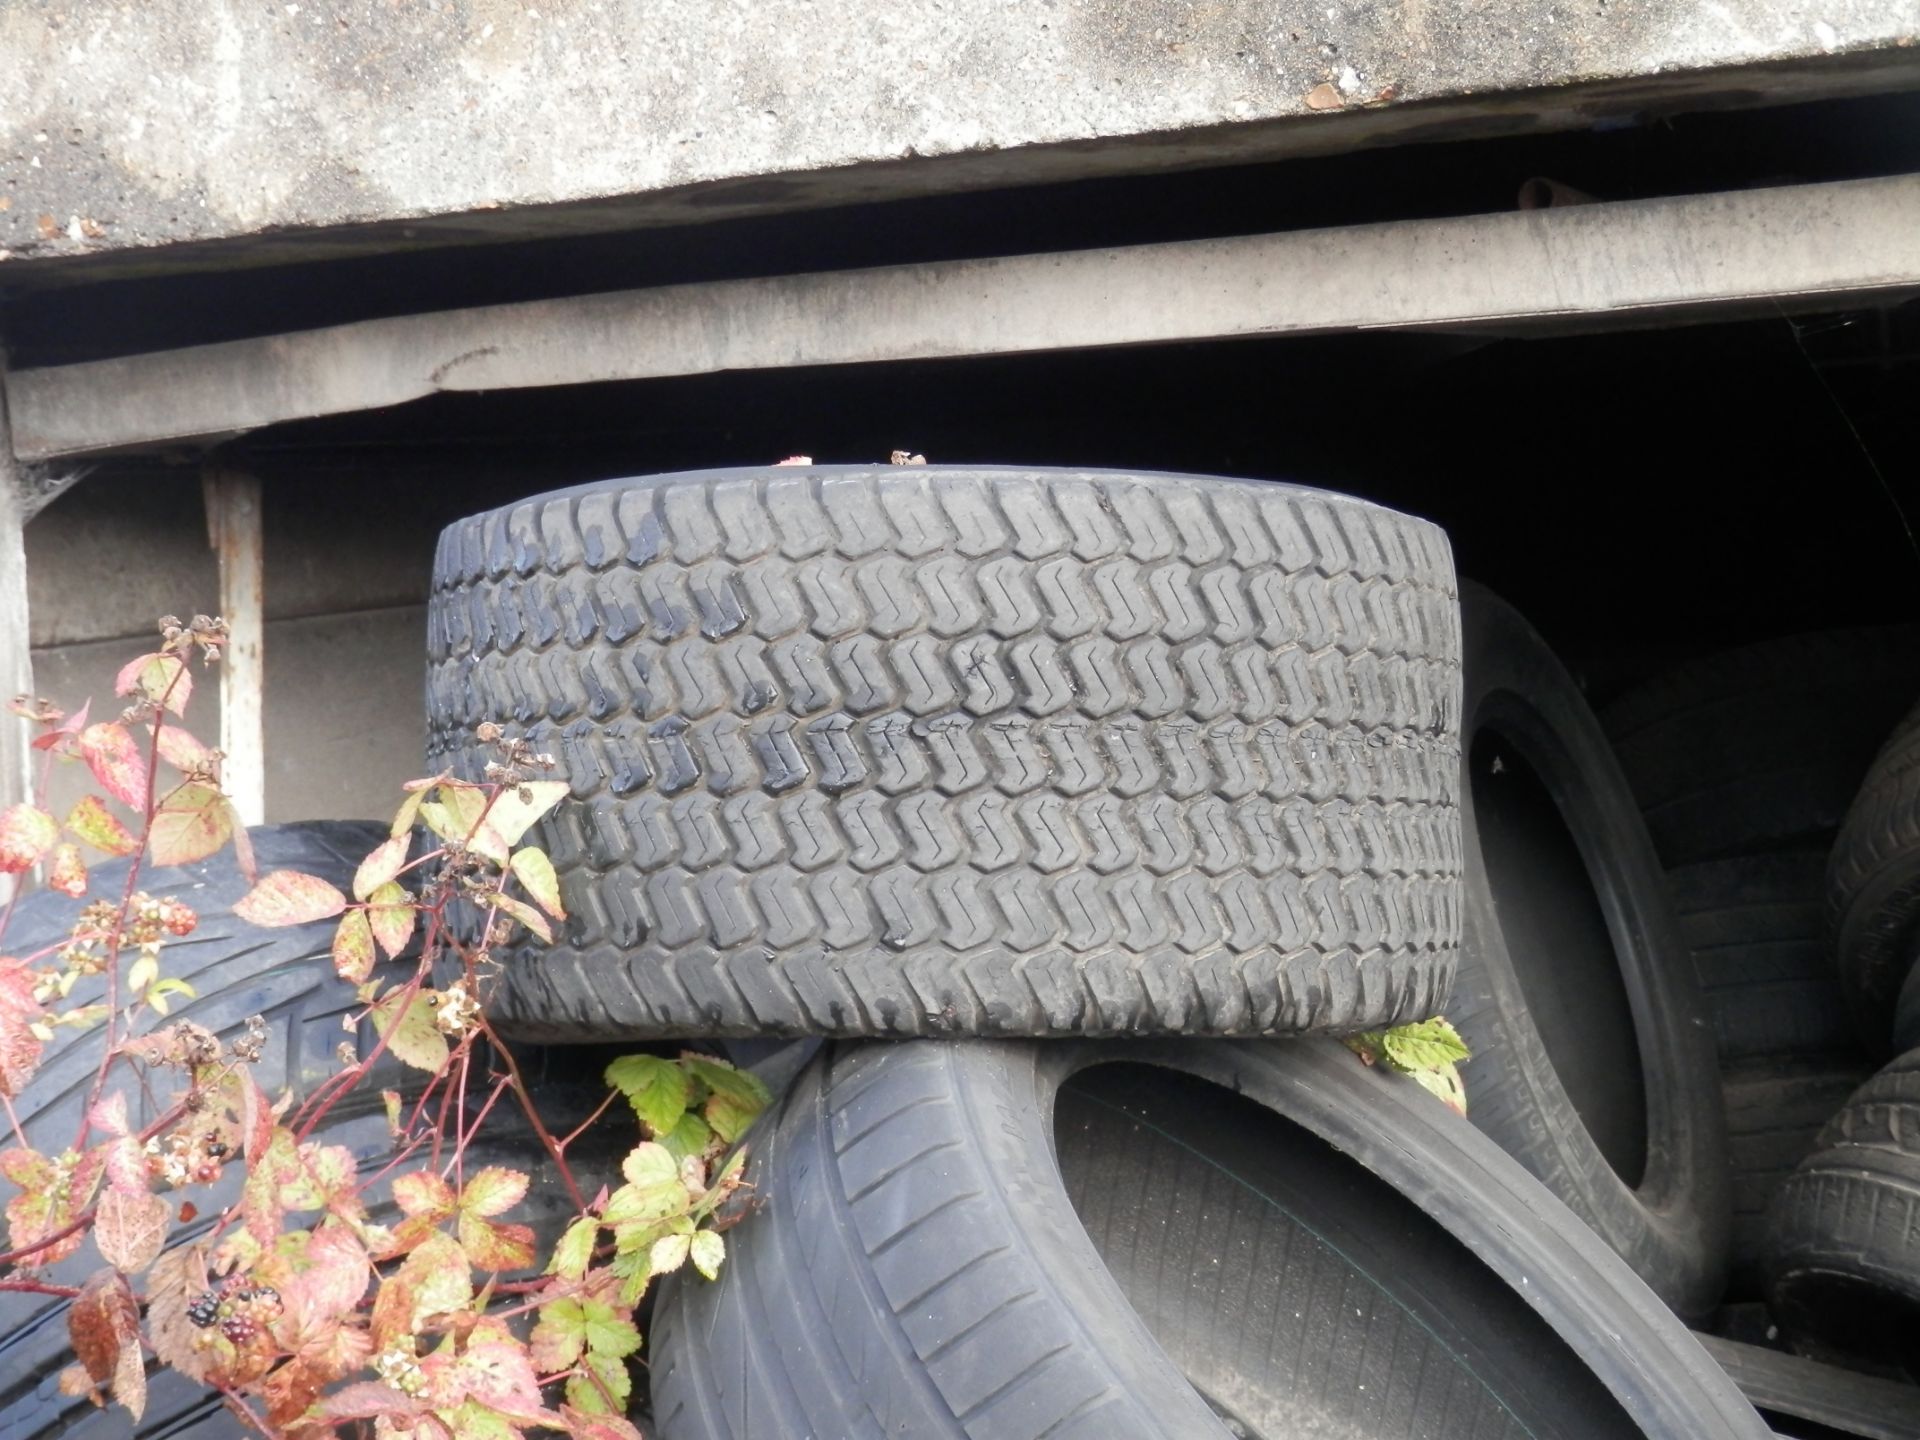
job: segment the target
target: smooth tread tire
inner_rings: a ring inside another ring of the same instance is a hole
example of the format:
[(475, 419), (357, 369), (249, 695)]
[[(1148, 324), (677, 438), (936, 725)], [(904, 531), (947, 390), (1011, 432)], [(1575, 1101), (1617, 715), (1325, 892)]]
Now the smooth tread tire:
[(1920, 1050), (1895, 1059), (1858, 1089), (1825, 1127), (1810, 1154), (1782, 1186), (1770, 1209), (1767, 1242), (1768, 1297), (1775, 1320), (1797, 1350), (1816, 1358), (1920, 1381)]
[[(163, 973), (194, 984), (197, 998), (176, 1004), (168, 1020), (190, 1020), (223, 1037), (242, 1032), (250, 1015), (267, 1021), (267, 1042), (253, 1075), (266, 1093), (303, 1095), (340, 1069), (341, 1019), (359, 1009), (353, 986), (335, 977), (331, 959), (332, 922), (267, 930), (239, 921), (230, 908), (249, 888), (229, 850), (192, 866), (147, 869), (140, 888), (157, 897), (178, 899), (196, 909), (199, 921), (191, 935), (171, 941), (162, 951)], [(56, 1377), (72, 1359), (64, 1299), (5, 1292), (0, 1295), (0, 1440), (124, 1440), (130, 1429), (126, 1413), (60, 1393)], [(99, 1064), (102, 1027), (79, 1031), (61, 1027), (38, 1073), (13, 1103), (31, 1143), (56, 1150), (70, 1143)], [(310, 822), (257, 828), (250, 832), (261, 870), (294, 869), (319, 876), (345, 891), (360, 861), (388, 835), (385, 824)], [(208, 1388), (156, 1363), (151, 1366), (147, 1410), (132, 1434), (157, 1440), (238, 1440), (250, 1434)], [(366, 1170), (382, 1168), (392, 1156), (392, 1141), (378, 1093), (383, 1086), (415, 1090), (420, 1074), (382, 1056), (360, 1088), (315, 1131), (315, 1139), (350, 1149)], [(468, 1152), (476, 1162), (505, 1164), (534, 1172), (528, 1197), (507, 1219), (529, 1223), (549, 1242), (574, 1212), (561, 1186), (539, 1182), (553, 1174), (530, 1130), (523, 1132), (510, 1113)], [(86, 902), (42, 890), (19, 902), (5, 938), (8, 954), (32, 954), (63, 937)], [(172, 1230), (170, 1245), (201, 1235), (240, 1194), (242, 1171), (236, 1163), (214, 1184), (158, 1193), (194, 1202), (201, 1216)], [(73, 1255), (39, 1273), (49, 1281), (77, 1285), (102, 1263), (90, 1240)], [(92, 894), (117, 896), (125, 884), (126, 860), (92, 867)], [(155, 1118), (149, 1098), (132, 1091), (130, 1110), (137, 1126)], [(105, 983), (96, 977), (75, 988), (74, 1003), (89, 1003)], [(604, 1161), (588, 1135), (581, 1164)], [(599, 1092), (571, 1105), (584, 1119)], [(369, 1042), (363, 1025), (351, 1040), (364, 1055)], [(387, 1194), (384, 1186), (372, 1192), (377, 1217)], [(527, 1056), (533, 1074), (541, 1074), (542, 1057)]]
[(1828, 863), (1827, 894), (1838, 974), (1861, 1038), (1877, 1056), (1887, 1054), (1894, 1030), (1910, 1031), (1912, 1002), (1901, 1004), (1920, 951), (1920, 706), (1906, 715), (1878, 753), (1849, 811)]
[(555, 946), (506, 954), (491, 1013), (513, 1034), (560, 1040), (656, 1036), (1160, 1033), (1268, 1034), (1364, 1028), (1432, 1015), (1445, 999), (1458, 938), (1458, 628), (1450, 550), (1438, 527), (1360, 501), (1290, 486), (1184, 476), (929, 467), (785, 467), (618, 480), (545, 495), (453, 525), (441, 537), (429, 612), (430, 763), (477, 777), (489, 757), (474, 729), (494, 721), (554, 754), (574, 793), (542, 826), (571, 919)]
[(1882, 740), (1920, 688), (1920, 628), (1904, 625), (1802, 634), (1753, 644), (1690, 661), (1621, 695), (1605, 707), (1602, 718), (1664, 864), (1674, 866), (1732, 855), (1829, 843)]
[(1482, 586), (1463, 585), (1465, 783), (1462, 804), (1466, 875), (1462, 955), (1450, 1015), (1474, 1054), (1464, 1070), (1471, 1120), (1581, 1216), (1678, 1314), (1697, 1319), (1720, 1299), (1729, 1257), (1730, 1218), (1725, 1135), (1713, 1041), (1699, 987), (1643, 822), (1598, 723), (1566, 669), (1521, 615)]
[(1830, 958), (1825, 898), (1826, 852), (1805, 849), (1702, 862), (1668, 871), (1667, 878), (1682, 938), (1690, 951), (1713, 1027), (1722, 1067), (1759, 1057), (1844, 1053), (1858, 1048), (1853, 1025)]
[(768, 1203), (729, 1235), (729, 1261), (715, 1284), (677, 1276), (662, 1291), (653, 1328), (653, 1398), (661, 1440), (819, 1440), (900, 1435), (1005, 1440), (1319, 1434), (1764, 1436), (1758, 1417), (1670, 1314), (1576, 1219), (1494, 1146), (1411, 1084), (1366, 1067), (1335, 1042), (1213, 1043), (1151, 1039), (1125, 1044), (927, 1043), (830, 1047), (760, 1124), (750, 1178)]
[(1732, 1262), (1726, 1292), (1730, 1302), (1764, 1299), (1767, 1219), (1772, 1202), (1796, 1166), (1812, 1152), (1823, 1129), (1870, 1073), (1866, 1058), (1855, 1053), (1828, 1056), (1776, 1057), (1738, 1063), (1723, 1070), (1721, 1085), (1726, 1116), (1729, 1176), (1732, 1207)]

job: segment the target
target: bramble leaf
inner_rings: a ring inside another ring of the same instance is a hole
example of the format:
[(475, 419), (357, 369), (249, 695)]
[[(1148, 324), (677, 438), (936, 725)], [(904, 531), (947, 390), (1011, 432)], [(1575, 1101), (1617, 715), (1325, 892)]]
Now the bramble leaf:
[(373, 937), (389, 958), (398, 958), (410, 940), (416, 921), (416, 913), (410, 894), (397, 882), (389, 882), (374, 889), (371, 894), (367, 914)]
[(67, 816), (66, 829), (87, 844), (111, 856), (122, 857), (137, 853), (139, 842), (97, 796), (89, 794), (76, 803)]
[(566, 920), (566, 913), (561, 902), (557, 874), (550, 858), (541, 849), (526, 847), (513, 852), (510, 859), (510, 868), (533, 901), (555, 920)]
[(622, 1161), (622, 1173), (631, 1185), (644, 1188), (680, 1179), (678, 1163), (664, 1147), (654, 1142), (643, 1142), (632, 1150)]
[(365, 981), (370, 975), (376, 960), (374, 936), (367, 911), (353, 908), (342, 916), (332, 941), (331, 953), (336, 973), (343, 979), (356, 984)]
[(149, 782), (146, 763), (136, 743), (124, 726), (111, 722), (101, 722), (89, 726), (80, 732), (77, 741), (80, 754), (97, 781), (108, 794), (137, 812), (145, 812)]
[(121, 1189), (108, 1189), (96, 1202), (93, 1235), (102, 1258), (122, 1273), (132, 1274), (141, 1271), (159, 1255), (163, 1247), (171, 1217), (168, 1205), (160, 1196), (144, 1193), (135, 1194)]
[(176, 716), (183, 715), (193, 687), (191, 674), (178, 656), (162, 653), (139, 656), (123, 666), (116, 677), (115, 694), (122, 697), (135, 696), (165, 708)]
[(484, 788), (455, 781), (445, 781), (438, 786), (435, 799), (425, 801), (419, 808), (419, 819), (452, 847), (466, 849), (502, 867), (507, 865), (510, 857), (508, 845), (487, 821), (488, 797)]
[(569, 794), (570, 787), (565, 781), (532, 781), (503, 786), (487, 812), (487, 826), (508, 847), (517, 845), (530, 827)]
[(338, 915), (347, 907), (346, 897), (331, 884), (316, 877), (289, 870), (277, 870), (267, 874), (233, 907), (234, 913), (251, 923), (267, 927), (284, 927), (298, 925)]
[(149, 832), (152, 857), (157, 865), (184, 865), (217, 853), (232, 835), (236, 821), (230, 801), (220, 791), (200, 781), (187, 781), (170, 792), (155, 812)]
[(489, 899), (502, 912), (510, 916), (545, 943), (551, 944), (554, 937), (549, 921), (534, 906), (500, 893), (495, 893)]
[(446, 1039), (434, 1021), (439, 992), (424, 988), (411, 993), (403, 987), (382, 998), (373, 1005), (371, 1013), (376, 1030), (396, 1057), (412, 1067), (431, 1072), (438, 1072), (447, 1062), (450, 1052)]
[(711, 1230), (701, 1230), (691, 1237), (689, 1251), (692, 1262), (698, 1271), (709, 1280), (717, 1279), (719, 1270), (725, 1258), (725, 1242), (720, 1234)]
[(1433, 1094), (1457, 1113), (1463, 1116), (1467, 1115), (1467, 1097), (1464, 1083), (1455, 1065), (1450, 1063), (1441, 1067), (1426, 1069), (1415, 1069), (1407, 1072), (1410, 1078)]
[(696, 1114), (690, 1112), (683, 1115), (670, 1131), (658, 1137), (660, 1142), (676, 1159), (683, 1160), (703, 1154), (713, 1140), (713, 1133), (706, 1121)]
[(110, 1384), (114, 1398), (138, 1420), (144, 1411), (146, 1394), (144, 1366), (139, 1337), (139, 1308), (125, 1277), (114, 1269), (101, 1269), (87, 1279), (71, 1303), (68, 1314), (69, 1335), (76, 1357), (96, 1384)]
[(647, 1055), (631, 1055), (616, 1058), (605, 1070), (605, 1081), (626, 1096), (641, 1122), (656, 1137), (672, 1130), (685, 1112), (689, 1101), (689, 1076), (681, 1066), (669, 1060)]
[(573, 1440), (645, 1440), (640, 1431), (622, 1416), (610, 1414), (587, 1414), (569, 1404), (563, 1403), (559, 1412), (566, 1430)]
[(556, 1244), (547, 1271), (568, 1279), (580, 1279), (591, 1263), (598, 1236), (599, 1223), (591, 1217), (583, 1217), (571, 1223)]
[(0, 810), (0, 873), (18, 873), (33, 867), (58, 842), (59, 828), (54, 817), (38, 807), (22, 802)]
[(1405, 1070), (1434, 1069), (1468, 1059), (1471, 1052), (1450, 1022), (1443, 1018), (1437, 1017), (1425, 1021), (1407, 1024), (1381, 1032), (1384, 1054), (1396, 1067)]
[(195, 1298), (207, 1288), (205, 1250), (200, 1245), (187, 1245), (164, 1253), (153, 1261), (146, 1280), (146, 1313), (148, 1338), (158, 1360), (197, 1382), (206, 1379), (210, 1356), (197, 1342), (205, 1332), (190, 1322), (186, 1311)]
[(86, 893), (88, 881), (87, 869), (78, 846), (70, 842), (64, 842), (55, 846), (48, 856), (46, 882), (49, 889), (73, 898), (81, 897)]
[(525, 1196), (530, 1183), (528, 1174), (498, 1166), (488, 1166), (475, 1173), (467, 1182), (460, 1195), (459, 1207), (463, 1212), (482, 1217), (498, 1215), (518, 1203)]
[(411, 834), (404, 832), (389, 838), (368, 854), (358, 867), (352, 883), (353, 898), (363, 901), (369, 900), (374, 891), (394, 880), (406, 863)]
[(653, 1275), (666, 1274), (678, 1270), (688, 1259), (691, 1247), (691, 1236), (683, 1233), (673, 1233), (662, 1237), (654, 1242), (649, 1253), (649, 1269)]
[(161, 758), (170, 766), (184, 774), (214, 777), (219, 771), (219, 760), (214, 751), (189, 732), (178, 725), (165, 724), (148, 728)]

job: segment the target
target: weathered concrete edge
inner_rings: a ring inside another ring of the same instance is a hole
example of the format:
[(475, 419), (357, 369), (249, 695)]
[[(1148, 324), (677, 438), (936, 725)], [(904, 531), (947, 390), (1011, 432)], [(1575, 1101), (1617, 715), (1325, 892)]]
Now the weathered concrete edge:
[(676, 286), (383, 319), (277, 336), (18, 372), (5, 377), (18, 457), (40, 460), (239, 433), (282, 421), (380, 408), (443, 391), (485, 391), (769, 368), (913, 360), (1364, 329), (1594, 327), (1784, 304), (1804, 309), (1920, 292), (1920, 175), (1503, 214)]
[(1570, 130), (1661, 115), (1920, 90), (1920, 43), (1886, 45), (1698, 70), (1614, 76), (1550, 87), (1349, 104), (1337, 109), (1117, 135), (1026, 143), (941, 154), (880, 157), (774, 173), (728, 175), (647, 191), (467, 208), (404, 208), (330, 215), (190, 239), (136, 237), (110, 243), (65, 231), (39, 244), (0, 246), (0, 285), (21, 294), (35, 289), (223, 269), (256, 268), (460, 246), (536, 241), (680, 226), (978, 191), (1281, 161), (1362, 149)]

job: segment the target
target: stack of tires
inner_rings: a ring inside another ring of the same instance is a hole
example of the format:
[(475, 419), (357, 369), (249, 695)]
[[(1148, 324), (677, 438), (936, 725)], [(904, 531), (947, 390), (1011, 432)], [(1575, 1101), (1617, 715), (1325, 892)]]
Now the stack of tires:
[[(1765, 1427), (1678, 1321), (1714, 1305), (1727, 1255), (1725, 1175), (1709, 1033), (1644, 830), (1593, 714), (1526, 622), (1484, 591), (1461, 592), (1437, 528), (1351, 499), (1276, 485), (1169, 476), (980, 469), (795, 467), (633, 480), (543, 496), (451, 527), (437, 557), (429, 679), (432, 764), (479, 776), (478, 725), (494, 721), (553, 752), (574, 793), (544, 824), (572, 923), (559, 945), (508, 956), (490, 1006), (499, 1023), (545, 1043), (683, 1036), (825, 1036), (750, 1139), (758, 1213), (734, 1232), (720, 1280), (675, 1279), (659, 1298), (652, 1344), (653, 1423), (664, 1440), (817, 1436), (1757, 1434)], [(1469, 1034), (1473, 1124), (1324, 1036), (1445, 1014)], [(1602, 921), (1574, 937), (1556, 915), (1570, 892)], [(1541, 944), (1580, 941), (1559, 977)], [(1527, 825), (1561, 830), (1530, 864)], [(1493, 777), (1462, 774), (1463, 740)], [(1606, 1007), (1590, 1044), (1580, 1018)]]

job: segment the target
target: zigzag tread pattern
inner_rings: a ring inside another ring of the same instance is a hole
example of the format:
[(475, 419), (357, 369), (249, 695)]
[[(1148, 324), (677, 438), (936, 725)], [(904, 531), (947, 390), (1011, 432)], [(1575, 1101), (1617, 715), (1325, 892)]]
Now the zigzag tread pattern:
[(523, 1033), (1037, 1033), (1150, 1030), (1256, 1034), (1385, 1023), (1445, 991), (1459, 931), (1459, 640), (1455, 582), (1445, 537), (1432, 525), (1342, 497), (1244, 481), (912, 468), (869, 471), (772, 470), (629, 482), (534, 499), (453, 525), (441, 538), (429, 624), (429, 759), (475, 776), (487, 758), (470, 737), (483, 720), (502, 724), (552, 751), (575, 796), (544, 827), (571, 917), (562, 945), (509, 960), (495, 1014)]

